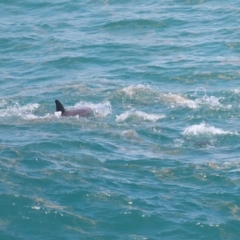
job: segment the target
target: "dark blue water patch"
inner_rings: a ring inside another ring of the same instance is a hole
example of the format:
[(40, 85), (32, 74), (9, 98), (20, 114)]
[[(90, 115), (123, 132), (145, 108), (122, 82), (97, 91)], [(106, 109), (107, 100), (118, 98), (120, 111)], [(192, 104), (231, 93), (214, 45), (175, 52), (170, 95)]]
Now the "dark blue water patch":
[(9, 159), (17, 159), (22, 157), (21, 151), (20, 153), (17, 149), (16, 149), (13, 147), (3, 146), (3, 148), (1, 150), (1, 156), (4, 160), (4, 158)]
[[(77, 215), (72, 215), (71, 212), (64, 210), (64, 215), (62, 212), (62, 208), (59, 206), (60, 209), (58, 209), (58, 205), (55, 205), (49, 201), (44, 199), (36, 199), (36, 201), (26, 201), (31, 200), (26, 197), (22, 197), (18, 196), (14, 201), (14, 207), (12, 207), (13, 211), (18, 213), (18, 215), (13, 214), (9, 213), (7, 218), (3, 211), (2, 214), (11, 224), (13, 230), (14, 228), (18, 234), (24, 238), (22, 239), (35, 236), (36, 233), (39, 237), (39, 240), (43, 236), (49, 236), (50, 238), (55, 236), (55, 230), (63, 225), (72, 226), (81, 225), (83, 226), (87, 224), (85, 219), (81, 220), (81, 217)], [(67, 238), (66, 228), (62, 233), (63, 238)], [(46, 203), (46, 206), (41, 207), (41, 203)], [(9, 198), (8, 200), (10, 206), (12, 203)], [(27, 223), (28, 227), (24, 227), (24, 232), (22, 227), (26, 225)], [(7, 205), (4, 207), (8, 208), (11, 207)], [(29, 225), (29, 221), (32, 223)], [(8, 226), (5, 228), (8, 229)], [(17, 219), (21, 219), (20, 221)]]
[[(55, 69), (61, 69), (61, 71), (66, 70), (73, 70), (77, 68), (78, 68), (78, 72), (79, 71), (86, 69), (86, 66), (89, 69), (95, 68), (95, 72), (99, 67), (99, 64), (100, 66), (108, 68), (108, 67), (110, 63), (114, 65), (120, 63), (120, 59), (116, 58), (115, 59), (111, 58), (113, 57), (107, 58), (103, 56), (95, 56), (97, 57), (91, 56), (73, 56), (75, 57), (69, 56), (60, 56), (59, 58), (46, 61), (42, 63), (48, 68)], [(132, 61), (131, 58), (128, 58), (127, 61)]]
[[(102, 26), (102, 30), (106, 30), (115, 32), (122, 31), (131, 30), (129, 29), (136, 31), (134, 30), (139, 30), (143, 31), (145, 29), (155, 28), (156, 29), (163, 28), (165, 24), (163, 23), (165, 22), (161, 22), (148, 19), (127, 19), (129, 20), (112, 21), (114, 22), (107, 23)], [(180, 24), (179, 21), (178, 24)]]
[[(153, 128), (149, 130), (142, 128), (138, 130), (138, 134), (146, 141), (153, 144), (156, 144), (162, 147), (165, 146), (171, 145), (172, 144), (174, 139), (178, 137), (179, 137), (179, 132), (173, 129), (169, 129), (161, 127), (160, 126), (160, 131), (156, 131), (157, 127), (155, 125)], [(161, 125), (160, 123), (159, 125)]]
[(240, 50), (240, 44), (236, 41), (229, 41), (225, 43), (229, 49), (230, 49), (234, 52), (238, 53)]

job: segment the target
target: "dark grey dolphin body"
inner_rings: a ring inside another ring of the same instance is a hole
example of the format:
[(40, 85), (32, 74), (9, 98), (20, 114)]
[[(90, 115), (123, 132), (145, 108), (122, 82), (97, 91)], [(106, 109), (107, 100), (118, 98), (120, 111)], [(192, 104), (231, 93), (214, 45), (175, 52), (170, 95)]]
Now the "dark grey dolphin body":
[(63, 106), (60, 101), (56, 100), (55, 99), (56, 107), (56, 111), (61, 111), (61, 116), (75, 116), (86, 117), (90, 115), (92, 113), (92, 109), (88, 107), (84, 107), (79, 109), (73, 109), (65, 110)]

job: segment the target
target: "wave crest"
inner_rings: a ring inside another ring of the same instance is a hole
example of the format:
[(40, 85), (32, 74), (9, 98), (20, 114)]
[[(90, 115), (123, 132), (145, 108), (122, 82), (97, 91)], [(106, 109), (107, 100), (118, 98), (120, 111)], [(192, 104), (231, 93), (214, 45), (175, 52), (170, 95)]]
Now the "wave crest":
[(127, 120), (127, 119), (132, 117), (132, 118), (136, 117), (134, 118), (139, 118), (141, 119), (150, 121), (155, 122), (160, 119), (163, 118), (165, 118), (165, 115), (161, 114), (148, 114), (144, 112), (141, 111), (131, 110), (129, 111), (128, 111), (117, 116), (116, 115), (116, 120), (117, 122), (121, 122)]
[(217, 128), (213, 126), (208, 126), (204, 123), (200, 123), (202, 124), (198, 124), (187, 127), (183, 132), (183, 135), (230, 135), (238, 135), (238, 132), (225, 131), (219, 128)]

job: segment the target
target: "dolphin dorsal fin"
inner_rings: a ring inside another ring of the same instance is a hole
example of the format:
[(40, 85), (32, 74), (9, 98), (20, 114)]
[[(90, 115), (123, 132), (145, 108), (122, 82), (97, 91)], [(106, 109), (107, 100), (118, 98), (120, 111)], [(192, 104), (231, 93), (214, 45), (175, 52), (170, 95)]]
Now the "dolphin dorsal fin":
[(56, 111), (61, 111), (63, 114), (65, 111), (65, 110), (63, 106), (59, 100), (55, 100), (56, 106)]

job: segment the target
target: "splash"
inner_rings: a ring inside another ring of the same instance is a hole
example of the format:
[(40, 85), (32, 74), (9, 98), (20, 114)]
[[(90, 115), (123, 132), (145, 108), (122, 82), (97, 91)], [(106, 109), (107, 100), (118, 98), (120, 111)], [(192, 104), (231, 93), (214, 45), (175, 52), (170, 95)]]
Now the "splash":
[(61, 117), (62, 112), (61, 111), (57, 111), (53, 114), (55, 114), (55, 116), (59, 118), (60, 117)]
[(223, 98), (219, 97), (221, 98), (218, 98), (214, 96), (204, 96), (203, 98), (197, 99), (196, 98), (196, 102), (199, 106), (202, 105), (206, 105), (212, 108), (217, 108), (215, 107), (222, 108), (223, 108), (223, 105), (218, 101)]
[(106, 102), (96, 104), (87, 102), (82, 102), (75, 104), (74, 108), (89, 107), (93, 110), (94, 116), (99, 117), (104, 117), (110, 114), (111, 114), (112, 110), (112, 107), (110, 102), (108, 101), (104, 101)]

